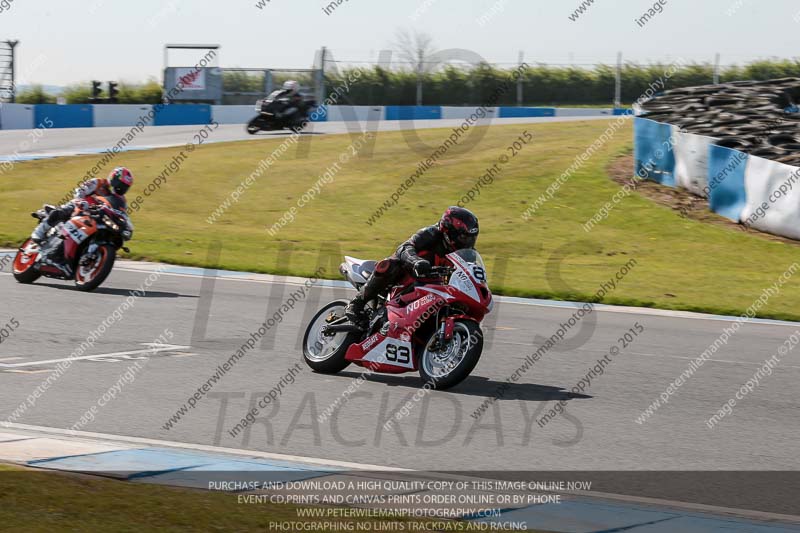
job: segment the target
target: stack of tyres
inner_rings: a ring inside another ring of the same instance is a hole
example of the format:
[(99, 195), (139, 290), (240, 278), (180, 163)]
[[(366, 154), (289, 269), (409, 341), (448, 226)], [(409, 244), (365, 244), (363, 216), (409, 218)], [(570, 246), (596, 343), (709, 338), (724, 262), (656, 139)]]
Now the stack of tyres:
[(784, 78), (764, 81), (743, 81), (668, 90), (642, 103), (638, 112), (639, 116), (661, 122), (675, 125), (683, 131), (719, 139), (715, 144), (736, 149), (764, 158), (795, 166), (800, 166), (800, 114), (796, 103), (800, 100), (800, 78)]

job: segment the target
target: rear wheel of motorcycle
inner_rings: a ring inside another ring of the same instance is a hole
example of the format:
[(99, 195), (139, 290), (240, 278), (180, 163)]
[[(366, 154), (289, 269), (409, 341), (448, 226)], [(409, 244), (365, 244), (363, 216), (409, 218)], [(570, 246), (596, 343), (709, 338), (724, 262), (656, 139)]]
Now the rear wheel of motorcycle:
[(36, 260), (39, 254), (39, 247), (29, 237), (21, 246), (18, 250), (13, 263), (13, 276), (19, 283), (28, 284), (32, 283), (38, 279), (41, 275), (38, 271), (33, 268)]
[(359, 334), (355, 333), (338, 333), (330, 337), (323, 336), (321, 330), (331, 316), (338, 318), (343, 317), (345, 308), (348, 304), (348, 300), (337, 300), (326, 305), (312, 318), (306, 330), (303, 340), (303, 358), (307, 365), (316, 372), (330, 374), (338, 373), (351, 363), (344, 358), (346, 353), (351, 344), (358, 341)]
[(437, 347), (437, 333), (433, 333), (426, 343), (422, 350), (419, 365), (420, 376), (428, 388), (443, 390), (453, 387), (468, 377), (479, 361), (483, 346), (483, 334), (478, 324), (468, 320), (456, 320), (452, 339), (443, 347)]
[(86, 292), (93, 291), (103, 283), (110, 273), (114, 265), (116, 254), (116, 249), (112, 246), (108, 244), (102, 244), (97, 247), (94, 258), (89, 257), (88, 251), (89, 247), (84, 248), (79, 258), (75, 271), (75, 285), (78, 290)]

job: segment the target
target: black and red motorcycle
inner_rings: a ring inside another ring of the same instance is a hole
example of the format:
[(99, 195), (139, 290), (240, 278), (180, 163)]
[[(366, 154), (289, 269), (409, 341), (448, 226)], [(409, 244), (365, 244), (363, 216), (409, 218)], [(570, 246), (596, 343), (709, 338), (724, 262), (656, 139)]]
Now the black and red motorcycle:
[[(433, 267), (430, 275), (423, 279), (415, 278), (409, 274), (383, 298), (365, 309), (369, 316), (369, 325), (366, 331), (349, 321), (345, 314), (346, 300), (336, 300), (323, 307), (312, 319), (306, 331), (303, 343), (303, 354), (306, 364), (315, 371), (323, 373), (337, 373), (352, 363), (372, 371), (392, 374), (418, 371), (428, 388), (445, 389), (456, 385), (469, 376), (481, 357), (483, 346), (483, 333), (479, 324), (493, 307), (492, 295), (488, 287), (484, 262), (475, 249), (462, 249), (447, 255), (447, 265)], [(374, 271), (377, 262), (347, 257), (339, 270), (357, 290), (365, 284)]]

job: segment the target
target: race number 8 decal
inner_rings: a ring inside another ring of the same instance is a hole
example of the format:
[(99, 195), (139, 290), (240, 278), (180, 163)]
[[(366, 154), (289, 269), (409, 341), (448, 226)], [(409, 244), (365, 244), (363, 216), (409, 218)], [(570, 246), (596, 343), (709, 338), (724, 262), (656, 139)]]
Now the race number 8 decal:
[(408, 347), (404, 346), (400, 346), (393, 344), (387, 344), (386, 349), (386, 357), (388, 361), (396, 362), (400, 364), (407, 364), (410, 360), (410, 351)]
[(473, 275), (477, 280), (481, 282), (485, 282), (486, 281), (485, 270), (482, 268), (478, 266), (474, 266), (473, 269)]

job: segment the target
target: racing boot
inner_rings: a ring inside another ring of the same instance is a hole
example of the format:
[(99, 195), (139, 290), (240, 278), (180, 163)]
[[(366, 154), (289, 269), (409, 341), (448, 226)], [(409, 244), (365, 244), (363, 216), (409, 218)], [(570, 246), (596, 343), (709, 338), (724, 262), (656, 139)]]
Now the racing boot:
[(358, 294), (354, 297), (345, 309), (345, 314), (350, 321), (364, 330), (368, 328), (370, 318), (365, 309), (366, 303), (375, 300), (378, 296), (386, 291), (392, 278), (386, 276), (386, 272), (380, 269), (380, 262), (379, 265)]
[(64, 243), (62, 241), (52, 248), (43, 252), (40, 259), (43, 264), (49, 265), (59, 269), (66, 279), (71, 279), (73, 275), (73, 272), (71, 268), (66, 262), (64, 255)]
[(42, 244), (46, 237), (47, 233), (51, 228), (50, 224), (45, 219), (35, 228), (31, 235), (31, 239), (38, 245)]
[(365, 308), (366, 302), (362, 294), (359, 294), (355, 296), (345, 308), (345, 316), (355, 325), (364, 330), (367, 328), (369, 320)]

